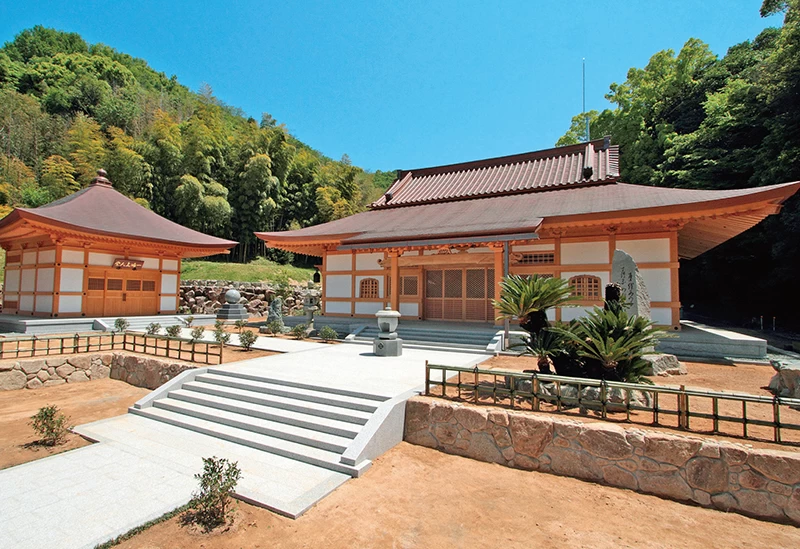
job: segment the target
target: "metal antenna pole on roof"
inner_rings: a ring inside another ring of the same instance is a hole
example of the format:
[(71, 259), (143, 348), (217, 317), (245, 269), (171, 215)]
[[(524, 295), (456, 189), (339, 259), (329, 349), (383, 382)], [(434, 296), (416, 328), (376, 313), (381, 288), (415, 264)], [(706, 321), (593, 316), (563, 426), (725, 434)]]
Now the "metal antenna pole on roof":
[(582, 112), (584, 113), (585, 123), (586, 129), (585, 127), (586, 142), (590, 142), (590, 127), (589, 118), (588, 114), (586, 110), (585, 75), (585, 57), (582, 60)]

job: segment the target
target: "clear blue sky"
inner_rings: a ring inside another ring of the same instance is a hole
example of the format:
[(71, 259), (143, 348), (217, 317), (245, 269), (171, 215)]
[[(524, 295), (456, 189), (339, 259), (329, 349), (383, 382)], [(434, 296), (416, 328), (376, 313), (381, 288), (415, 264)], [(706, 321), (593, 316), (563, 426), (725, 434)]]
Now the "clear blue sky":
[(731, 45), (754, 38), (765, 26), (780, 26), (781, 18), (761, 19), (758, 12), (762, 0), (582, 1), (453, 2), (408, 0), (392, 3), (379, 0), (330, 2), (228, 0), (223, 2), (199, 0), (108, 2), (0, 0), (0, 41), (11, 40), (19, 31), (37, 24), (80, 33), (89, 43), (102, 42), (146, 61), (194, 90), (208, 82), (217, 97), (259, 119), (262, 112), (269, 112), (300, 139), (334, 159), (347, 152), (354, 164), (371, 170), (421, 167), (517, 153), (549, 147), (567, 130), (571, 117), (581, 111), (581, 58), (587, 58), (587, 108), (599, 110), (609, 106), (604, 97), (610, 83), (624, 81), (629, 67), (643, 67), (654, 52), (670, 48), (678, 50), (690, 36), (703, 40), (721, 57)]

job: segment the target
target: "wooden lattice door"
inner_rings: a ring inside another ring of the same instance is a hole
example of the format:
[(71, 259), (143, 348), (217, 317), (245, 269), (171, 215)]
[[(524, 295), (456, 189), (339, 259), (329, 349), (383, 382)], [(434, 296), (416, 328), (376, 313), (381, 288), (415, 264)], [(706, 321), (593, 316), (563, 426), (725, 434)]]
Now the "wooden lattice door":
[(449, 269), (430, 269), (425, 271), (425, 318), (435, 320), (472, 321), (493, 321), (493, 309), (490, 301), (494, 296), (493, 286), (494, 280), (494, 270), (489, 268), (451, 268)]

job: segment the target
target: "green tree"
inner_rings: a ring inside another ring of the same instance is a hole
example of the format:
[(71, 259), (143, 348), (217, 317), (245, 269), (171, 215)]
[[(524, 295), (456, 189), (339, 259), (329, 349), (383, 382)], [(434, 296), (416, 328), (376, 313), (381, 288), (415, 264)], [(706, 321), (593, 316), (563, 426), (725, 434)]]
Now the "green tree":
[(42, 164), (42, 172), (40, 182), (43, 187), (55, 198), (59, 198), (67, 195), (80, 189), (80, 186), (74, 177), (74, 169), (71, 163), (64, 157), (57, 155), (52, 155), (44, 160)]
[(99, 124), (89, 117), (83, 114), (77, 114), (67, 134), (67, 145), (71, 162), (75, 169), (77, 180), (82, 186), (87, 186), (96, 175), (96, 171), (101, 168), (106, 154), (104, 139)]

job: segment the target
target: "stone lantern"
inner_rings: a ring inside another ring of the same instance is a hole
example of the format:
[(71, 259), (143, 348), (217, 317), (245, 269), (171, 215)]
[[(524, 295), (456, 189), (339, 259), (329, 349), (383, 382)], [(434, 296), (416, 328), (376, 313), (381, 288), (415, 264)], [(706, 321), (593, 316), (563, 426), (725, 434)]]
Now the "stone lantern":
[(398, 338), (396, 331), (401, 314), (397, 311), (392, 310), (390, 306), (385, 309), (378, 311), (376, 314), (379, 331), (378, 337), (373, 340), (373, 351), (376, 356), (402, 356), (402, 339)]
[(310, 281), (307, 286), (308, 290), (303, 299), (303, 309), (306, 315), (306, 322), (308, 331), (313, 330), (313, 319), (314, 313), (320, 309), (319, 305), (320, 301), (320, 292), (314, 288), (314, 283)]

